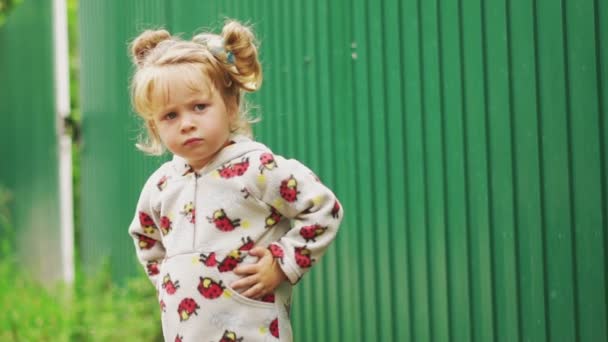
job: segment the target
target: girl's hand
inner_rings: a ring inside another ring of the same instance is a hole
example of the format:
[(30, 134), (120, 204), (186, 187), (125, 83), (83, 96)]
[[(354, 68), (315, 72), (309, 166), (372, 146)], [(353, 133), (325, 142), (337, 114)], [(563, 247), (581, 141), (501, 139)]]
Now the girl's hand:
[(241, 289), (240, 293), (244, 296), (249, 298), (258, 299), (273, 292), (279, 284), (287, 278), (283, 272), (275, 259), (267, 248), (260, 247), (256, 247), (248, 251), (250, 255), (260, 258), (255, 264), (241, 265), (234, 269), (234, 273), (244, 277), (232, 283), (231, 287), (236, 290)]

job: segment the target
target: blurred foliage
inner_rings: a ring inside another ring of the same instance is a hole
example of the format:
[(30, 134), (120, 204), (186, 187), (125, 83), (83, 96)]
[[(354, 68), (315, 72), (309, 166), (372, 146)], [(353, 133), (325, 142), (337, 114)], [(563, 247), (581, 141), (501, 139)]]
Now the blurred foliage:
[(0, 26), (2, 26), (10, 12), (19, 4), (24, 0), (0, 0)]
[[(76, 266), (76, 279), (74, 284), (42, 284), (17, 262), (14, 249), (15, 235), (10, 211), (12, 199), (11, 192), (0, 186), (0, 308), (0, 341), (5, 342), (29, 341), (88, 342), (122, 341), (147, 342), (162, 341), (162, 336), (156, 291), (142, 271), (138, 277), (126, 281), (126, 285), (116, 285), (111, 278), (110, 264), (106, 262), (104, 267), (94, 275), (84, 273), (78, 260)], [(80, 148), (78, 136), (78, 128), (81, 118), (80, 114), (79, 77), (80, 63), (78, 41), (78, 0), (67, 0), (68, 18), (71, 111), (70, 118), (75, 124), (72, 134), (73, 138), (73, 177), (74, 189), (75, 241), (79, 241), (80, 223)], [(7, 15), (21, 0), (0, 0), (0, 26)], [(77, 242), (75, 255), (78, 255), (79, 247)]]
[(10, 244), (4, 242), (10, 238), (14, 230), (11, 224), (10, 211), (10, 193), (0, 186), (0, 246), (2, 246), (2, 256), (0, 260), (0, 334), (0, 341), (7, 342), (36, 341), (51, 341), (55, 342), (74, 341), (100, 342), (111, 341), (129, 341), (140, 342), (162, 341), (162, 334), (160, 328), (159, 309), (154, 288), (142, 272), (139, 277), (128, 280), (125, 286), (118, 286), (111, 281), (109, 264), (95, 275), (91, 276), (79, 272), (73, 287), (62, 284), (41, 284), (19, 267)]

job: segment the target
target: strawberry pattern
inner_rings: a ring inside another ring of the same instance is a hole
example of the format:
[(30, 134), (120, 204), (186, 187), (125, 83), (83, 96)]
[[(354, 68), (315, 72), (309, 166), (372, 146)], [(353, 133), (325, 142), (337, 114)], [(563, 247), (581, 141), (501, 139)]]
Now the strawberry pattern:
[[(292, 285), (298, 282), (318, 261), (335, 238), (343, 213), (341, 204), (332, 192), (306, 167), (300, 163), (274, 154), (266, 147), (245, 137), (234, 136), (234, 143), (224, 148), (213, 162), (202, 170), (194, 170), (178, 156), (161, 166), (150, 178), (142, 190), (135, 217), (129, 229), (137, 255), (152, 283), (156, 284), (165, 341), (292, 341), (288, 309), (291, 304)], [(229, 286), (240, 278), (233, 270), (241, 264), (254, 264), (258, 259), (247, 253), (256, 246), (266, 246), (289, 280), (259, 300), (244, 297)], [(196, 220), (197, 215), (203, 215), (204, 219)]]

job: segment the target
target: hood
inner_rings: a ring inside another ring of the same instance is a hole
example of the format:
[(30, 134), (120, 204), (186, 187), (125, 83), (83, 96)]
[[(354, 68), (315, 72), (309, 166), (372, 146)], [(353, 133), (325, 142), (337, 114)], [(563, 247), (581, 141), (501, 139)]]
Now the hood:
[[(225, 147), (218, 153), (214, 159), (201, 169), (196, 171), (199, 174), (204, 174), (212, 170), (219, 168), (220, 166), (251, 152), (258, 151), (272, 152), (265, 145), (254, 141), (246, 136), (240, 135), (235, 135), (230, 137), (230, 140), (234, 143)], [(193, 170), (185, 159), (175, 154), (171, 162), (173, 166), (178, 174), (183, 175), (187, 174)]]

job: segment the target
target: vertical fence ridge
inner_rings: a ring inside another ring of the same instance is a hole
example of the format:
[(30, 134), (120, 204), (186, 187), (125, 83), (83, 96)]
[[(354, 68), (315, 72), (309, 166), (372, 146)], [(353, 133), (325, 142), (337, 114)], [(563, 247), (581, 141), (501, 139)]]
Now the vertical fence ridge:
[[(470, 159), (467, 139), (468, 133), (467, 119), (469, 115), (467, 112), (467, 90), (465, 85), (466, 65), (465, 61), (464, 34), (463, 0), (458, 0), (458, 33), (460, 45), (459, 54), (460, 86), (462, 99), (461, 106), (462, 116), (461, 121), (462, 133), (463, 159), (464, 205), (465, 212), (464, 219), (466, 233), (467, 249), (466, 253), (468, 274), (467, 275), (467, 284), (468, 298), (472, 303), (474, 300), (473, 285), (473, 278), (472, 249), (469, 244), (472, 240), (471, 223), (470, 191), (469, 176), (470, 173), (469, 164)], [(468, 324), (468, 332), (469, 340), (475, 341), (475, 332), (474, 323)], [(475, 313), (473, 303), (468, 305), (468, 317), (472, 322)]]
[(507, 74), (509, 75), (508, 86), (508, 97), (510, 132), (509, 132), (511, 156), (511, 181), (513, 192), (512, 200), (511, 204), (513, 209), (514, 254), (515, 260), (515, 267), (517, 271), (515, 275), (515, 286), (516, 296), (515, 300), (516, 310), (516, 320), (517, 330), (516, 335), (518, 341), (524, 341), (523, 330), (523, 312), (521, 278), (521, 255), (520, 226), (521, 218), (517, 201), (520, 196), (520, 190), (518, 186), (517, 173), (519, 166), (516, 149), (516, 127), (515, 120), (514, 84), (513, 77), (514, 72), (513, 59), (513, 35), (511, 21), (512, 16), (511, 0), (505, 0), (505, 15), (507, 53)]
[[(570, 243), (572, 251), (571, 264), (573, 276), (578, 274), (576, 239), (577, 241), (576, 226), (576, 214), (575, 205), (576, 197), (574, 193), (574, 184), (573, 175), (575, 168), (573, 157), (572, 117), (572, 106), (570, 98), (571, 94), (570, 86), (571, 82), (570, 73), (570, 57), (568, 53), (569, 42), (568, 37), (568, 20), (565, 0), (561, 0), (561, 12), (562, 42), (562, 50), (564, 61), (564, 98), (565, 104), (564, 109), (565, 113), (566, 129), (567, 161), (568, 169), (567, 174), (568, 192), (570, 200), (568, 204), (570, 231)], [(574, 329), (573, 334), (576, 340), (580, 341), (580, 315), (579, 300), (578, 283), (575, 279), (572, 283), (573, 311), (575, 311), (574, 320)]]
[[(600, 156), (601, 180), (601, 193), (602, 203), (599, 208), (604, 208), (602, 218), (603, 244), (603, 249), (604, 261), (608, 260), (608, 181), (606, 178), (608, 167), (607, 153), (608, 149), (607, 143), (608, 125), (605, 116), (608, 110), (606, 103), (607, 89), (605, 83), (607, 80), (608, 75), (606, 63), (608, 44), (604, 47), (607, 50), (602, 50), (602, 32), (606, 33), (608, 28), (605, 21), (608, 17), (605, 14), (603, 22), (600, 14), (607, 9), (602, 7), (599, 0), (594, 0), (594, 18), (596, 70), (596, 82), (598, 89), (598, 105), (599, 111), (598, 120), (598, 124), (600, 144)], [(604, 282), (608, 285), (608, 262), (604, 262)], [(604, 289), (605, 299), (604, 307), (608, 312), (608, 286)], [(602, 31), (602, 22), (606, 28)]]
[[(541, 94), (540, 89), (541, 86), (539, 53), (535, 51), (534, 57), (535, 71), (535, 85), (537, 125), (537, 145), (539, 157), (539, 177), (541, 185), (539, 190), (540, 198), (540, 212), (542, 239), (543, 270), (544, 290), (544, 297), (545, 336), (546, 340), (551, 340), (551, 318), (549, 314), (550, 307), (549, 304), (549, 284), (549, 279), (547, 263), (548, 263), (547, 246), (547, 234), (545, 192), (542, 186), (545, 173), (543, 159), (544, 161), (544, 151), (542, 147), (543, 128), (542, 123), (542, 113), (543, 105), (540, 99)], [(535, 48), (539, 43), (539, 27), (538, 20), (539, 6), (538, 2), (542, 0), (534, 0), (533, 13), (534, 41)]]
[(444, 42), (443, 35), (444, 34), (443, 23), (442, 0), (436, 0), (436, 24), (438, 52), (437, 54), (438, 64), (438, 83), (439, 113), (440, 117), (439, 121), (440, 131), (441, 164), (442, 168), (441, 176), (442, 184), (441, 188), (442, 198), (441, 203), (442, 211), (443, 235), (444, 263), (445, 269), (444, 273), (445, 289), (445, 319), (444, 326), (438, 328), (440, 334), (436, 340), (441, 341), (451, 340), (451, 332), (453, 329), (451, 326), (451, 299), (454, 295), (451, 290), (453, 285), (452, 280), (451, 268), (449, 264), (449, 260), (452, 254), (452, 248), (450, 248), (450, 236), (449, 232), (451, 227), (449, 220), (449, 209), (448, 172), (448, 148), (447, 143), (448, 139), (447, 134), (447, 118), (448, 114), (446, 108), (445, 70), (444, 65), (445, 59), (443, 51)]

